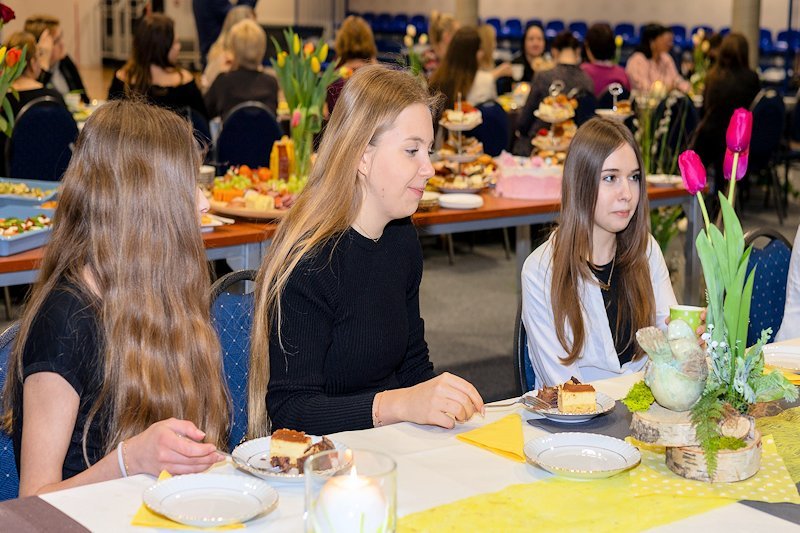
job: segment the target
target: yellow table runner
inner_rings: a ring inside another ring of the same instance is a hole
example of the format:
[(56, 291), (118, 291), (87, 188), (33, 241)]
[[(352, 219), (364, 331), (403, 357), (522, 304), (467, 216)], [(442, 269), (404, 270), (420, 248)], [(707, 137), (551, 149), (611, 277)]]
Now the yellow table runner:
[(756, 419), (756, 426), (762, 434), (773, 434), (778, 453), (780, 454), (788, 471), (794, 483), (800, 483), (800, 406), (787, 410), (775, 416)]

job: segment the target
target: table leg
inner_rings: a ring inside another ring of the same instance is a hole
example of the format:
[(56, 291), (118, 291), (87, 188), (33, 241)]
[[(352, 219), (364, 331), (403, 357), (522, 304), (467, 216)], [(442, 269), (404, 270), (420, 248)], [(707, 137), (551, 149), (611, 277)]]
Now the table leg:
[(704, 300), (699, 293), (700, 279), (702, 273), (701, 266), (697, 253), (695, 245), (696, 236), (703, 226), (699, 203), (694, 197), (690, 197), (683, 204), (684, 211), (687, 217), (688, 222), (685, 243), (685, 263), (684, 286), (683, 303), (689, 305), (704, 305)]
[(521, 272), (525, 261), (531, 252), (531, 238), (530, 225), (521, 225), (516, 227), (516, 257), (517, 267), (516, 284), (518, 288), (521, 288)]

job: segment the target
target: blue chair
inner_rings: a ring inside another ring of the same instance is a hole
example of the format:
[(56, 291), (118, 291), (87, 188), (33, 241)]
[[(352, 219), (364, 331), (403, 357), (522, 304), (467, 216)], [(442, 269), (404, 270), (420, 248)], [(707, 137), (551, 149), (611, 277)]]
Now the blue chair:
[[(745, 246), (754, 245), (750, 257), (748, 268), (748, 274), (756, 267), (751, 301), (750, 318), (747, 341), (748, 346), (754, 344), (760, 336), (762, 330), (772, 328), (773, 338), (782, 324), (785, 305), (787, 284), (792, 247), (790, 242), (782, 235), (776, 231), (764, 229), (759, 229), (746, 233), (745, 238)], [(769, 240), (765, 246), (758, 248), (753, 243), (761, 238)]]
[(232, 398), (232, 416), (229, 446), (231, 450), (243, 440), (247, 429), (247, 389), (249, 362), (250, 340), (254, 308), (254, 293), (231, 293), (231, 289), (235, 284), (254, 280), (257, 273), (253, 270), (242, 270), (229, 273), (217, 280), (211, 287), (211, 318), (222, 348), (223, 366), (226, 382)]
[(687, 48), (691, 44), (691, 40), (687, 40), (687, 35), (686, 28), (681, 25), (673, 25), (669, 27), (673, 34), (674, 38), (674, 45), (682, 50)]
[(565, 29), (565, 23), (561, 20), (550, 20), (546, 25), (544, 29), (545, 36), (548, 41), (552, 40), (556, 35)]
[(720, 29), (719, 34), (723, 37), (730, 33), (730, 27), (724, 27)]
[(774, 43), (773, 44), (772, 34), (770, 30), (766, 28), (761, 28), (759, 34), (759, 49), (762, 54), (771, 54), (776, 51)]
[[(19, 489), (19, 478), (17, 470), (13, 442), (9, 435), (0, 429), (0, 501), (17, 498)], [(13, 342), (19, 330), (19, 322), (15, 322), (0, 335), (0, 390), (3, 390), (7, 374), (8, 360), (13, 346)]]
[(74, 119), (62, 101), (51, 96), (45, 96), (33, 100), (23, 106), (17, 115), (12, 135), (6, 145), (6, 176), (19, 179), (34, 179), (55, 181), (60, 180), (69, 163), (73, 147), (78, 135), (78, 130)]
[(405, 35), (407, 27), (409, 24), (409, 19), (407, 15), (403, 14), (397, 14), (393, 16), (390, 26), (390, 29), (389, 33), (403, 35)]
[(491, 17), (486, 19), (485, 24), (487, 24), (493, 26), (496, 32), (496, 35), (500, 35), (503, 27), (502, 23), (500, 19), (495, 17)]
[(579, 21), (569, 23), (568, 28), (578, 40), (583, 41), (585, 40), (585, 37), (588, 30), (588, 26), (585, 22)]
[(520, 40), (523, 36), (523, 29), (521, 20), (518, 18), (511, 18), (506, 20), (503, 27), (498, 35), (500, 38), (514, 40)]
[(522, 304), (520, 303), (518, 307), (515, 324), (515, 329), (513, 347), (517, 381), (523, 394), (535, 388), (535, 374), (530, 360), (527, 343), (527, 334), (521, 317)]
[[(758, 94), (751, 105), (751, 110), (753, 114), (753, 131), (759, 133), (751, 138), (748, 173), (756, 176), (767, 175), (767, 186), (775, 201), (778, 218), (781, 225), (785, 216), (781, 185), (776, 170), (775, 159), (778, 155), (784, 131), (785, 111), (785, 106), (781, 95), (775, 89), (762, 89)], [(767, 194), (765, 198), (765, 204), (771, 195)]]
[(215, 152), (215, 160), (219, 170), (223, 170), (226, 166), (245, 164), (252, 167), (269, 166), (269, 158), (271, 149), (274, 142), (280, 139), (283, 133), (272, 111), (262, 103), (254, 101), (248, 101), (233, 107), (223, 119), (221, 131), (216, 141)]
[(793, 54), (800, 50), (800, 31), (796, 30), (784, 30), (777, 34), (774, 45), (776, 52), (781, 52), (791, 54)]
[(421, 14), (415, 14), (410, 18), (409, 23), (415, 26), (418, 34), (427, 33), (428, 31), (428, 24), (425, 15)]
[(493, 157), (500, 155), (501, 151), (509, 149), (510, 135), (509, 117), (500, 105), (493, 101), (489, 101), (475, 106), (481, 111), (483, 118), (483, 122), (479, 126), (468, 132), (466, 134), (475, 138), (483, 143), (484, 152)]
[(692, 28), (690, 34), (692, 36), (702, 29), (707, 37), (711, 36), (713, 32), (713, 28), (707, 25), (697, 25)]
[(360, 15), (373, 29), (376, 16), (375, 13), (371, 12), (365, 12)]
[(634, 25), (630, 23), (618, 23), (614, 29), (615, 35), (622, 37), (624, 45), (629, 46), (634, 46), (638, 45), (639, 41)]

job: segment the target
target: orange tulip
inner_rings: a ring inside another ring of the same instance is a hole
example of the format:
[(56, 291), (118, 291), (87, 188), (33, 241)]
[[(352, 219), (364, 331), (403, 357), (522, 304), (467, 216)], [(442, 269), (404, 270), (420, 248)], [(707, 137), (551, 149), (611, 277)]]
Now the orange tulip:
[(17, 48), (13, 48), (7, 51), (5, 58), (5, 62), (8, 67), (14, 67), (18, 62), (20, 58), (21, 54), (21, 50)]

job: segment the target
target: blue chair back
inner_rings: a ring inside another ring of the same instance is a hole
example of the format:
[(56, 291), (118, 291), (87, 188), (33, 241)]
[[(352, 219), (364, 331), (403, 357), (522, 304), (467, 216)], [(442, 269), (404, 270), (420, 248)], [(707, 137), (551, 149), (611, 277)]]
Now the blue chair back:
[(568, 25), (568, 28), (578, 40), (583, 41), (585, 37), (588, 30), (588, 26), (586, 22), (576, 21), (572, 22)]
[[(17, 498), (19, 489), (19, 478), (17, 470), (13, 442), (9, 435), (0, 428), (0, 501)], [(7, 374), (8, 360), (13, 346), (13, 342), (19, 330), (19, 323), (15, 322), (0, 335), (0, 391), (3, 390)]]
[(766, 28), (760, 28), (759, 35), (759, 48), (762, 53), (769, 54), (775, 52), (774, 42), (773, 44), (772, 34), (770, 30)]
[(428, 25), (427, 20), (425, 15), (421, 14), (415, 14), (409, 19), (409, 23), (415, 26), (418, 34), (427, 33), (428, 31)]
[(254, 293), (230, 293), (231, 286), (241, 282), (255, 280), (255, 270), (243, 270), (229, 273), (216, 281), (211, 288), (212, 307), (211, 312), (212, 323), (217, 333), (222, 349), (223, 365), (226, 381), (232, 400), (232, 415), (229, 445), (231, 450), (242, 441), (247, 429), (247, 389), (249, 362), (250, 340), (254, 308)]
[(675, 46), (681, 49), (685, 49), (690, 42), (691, 44), (691, 40), (687, 40), (687, 35), (686, 28), (681, 25), (673, 25), (669, 27), (673, 34), (674, 40), (674, 46)]
[(749, 169), (755, 172), (766, 167), (775, 153), (779, 149), (784, 129), (785, 113), (785, 107), (781, 95), (773, 89), (762, 89), (758, 94), (751, 105), (751, 110), (753, 114), (753, 132), (759, 132), (751, 137)]
[(517, 381), (523, 394), (531, 390), (535, 387), (535, 375), (529, 355), (527, 343), (527, 334), (522, 319), (522, 305), (520, 301), (517, 312), (515, 325), (514, 344), (515, 367), (517, 372)]
[(6, 176), (18, 179), (32, 179), (56, 181), (61, 179), (70, 161), (73, 146), (78, 136), (77, 126), (71, 114), (62, 102), (51, 96), (45, 96), (33, 100), (22, 107), (16, 118), (16, 122), (10, 139), (6, 146)]
[(481, 110), (483, 122), (477, 127), (465, 134), (474, 137), (483, 143), (485, 153), (494, 157), (498, 155), (504, 150), (508, 149), (510, 141), (510, 130), (509, 117), (502, 107), (497, 103), (493, 101), (489, 101), (478, 105), (477, 109)]
[(261, 166), (268, 166), (272, 145), (282, 137), (282, 130), (271, 110), (261, 103), (253, 101), (248, 101), (233, 107), (223, 120), (222, 128), (216, 143), (216, 160), (217, 164), (224, 167), (245, 164), (253, 168)]
[(521, 20), (518, 18), (511, 18), (507, 19), (498, 36), (505, 39), (518, 40), (523, 37), (523, 29)]
[(616, 25), (614, 29), (615, 35), (622, 37), (624, 44), (628, 46), (632, 46), (637, 45), (639, 41), (637, 36), (635, 26), (631, 23), (624, 22)]
[(559, 33), (565, 29), (565, 25), (563, 21), (555, 19), (557, 20), (552, 20), (547, 23), (544, 29), (545, 31), (545, 36), (548, 41), (552, 39)]
[(495, 17), (491, 17), (486, 19), (485, 23), (494, 27), (495, 31), (496, 31), (496, 35), (500, 35), (500, 34), (502, 30), (502, 23), (500, 19)]
[(750, 320), (748, 332), (747, 345), (752, 346), (760, 336), (761, 331), (767, 328), (772, 328), (772, 336), (776, 335), (782, 323), (785, 306), (787, 285), (792, 248), (791, 243), (779, 233), (769, 230), (761, 230), (750, 231), (745, 237), (745, 245), (751, 245), (758, 239), (763, 237), (770, 241), (762, 248), (753, 247), (748, 265), (748, 274), (756, 267), (751, 303)]

